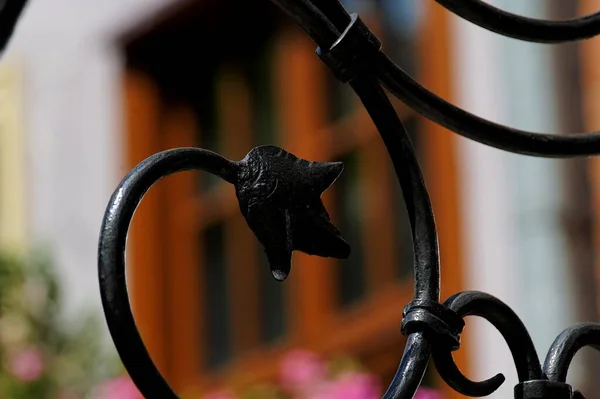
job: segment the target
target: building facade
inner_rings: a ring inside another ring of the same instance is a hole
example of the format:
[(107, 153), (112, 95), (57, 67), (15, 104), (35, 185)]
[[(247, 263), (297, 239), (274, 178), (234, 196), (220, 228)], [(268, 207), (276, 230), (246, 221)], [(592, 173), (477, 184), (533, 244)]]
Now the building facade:
[[(71, 313), (84, 303), (100, 308), (96, 277), (96, 244), (104, 208), (113, 189), (126, 171), (153, 152), (178, 146), (201, 146), (238, 160), (254, 145), (275, 144), (310, 160), (343, 160), (346, 172), (324, 197), (327, 208), (354, 250), (350, 259), (341, 262), (295, 254), (292, 275), (281, 285), (272, 280), (261, 249), (239, 213), (232, 188), (199, 173), (184, 173), (165, 179), (148, 193), (135, 217), (128, 246), (129, 283), (137, 323), (155, 361), (176, 389), (210, 389), (226, 383), (244, 384), (275, 376), (277, 358), (287, 349), (300, 346), (328, 355), (344, 352), (357, 356), (388, 381), (402, 353), (403, 341), (399, 331), (402, 308), (412, 296), (410, 236), (401, 196), (385, 151), (370, 120), (351, 91), (336, 82), (314, 54), (315, 45), (268, 1), (256, 8), (241, 1), (188, 0), (158, 1), (113, 0), (97, 1), (38, 0), (27, 9), (3, 63), (20, 76), (23, 108), (12, 113), (15, 142), (2, 150), (22, 157), (1, 158), (1, 192), (3, 215), (20, 216), (22, 242), (50, 241), (64, 278)], [(421, 159), (439, 227), (442, 264), (442, 298), (464, 289), (486, 290), (510, 304), (525, 321), (542, 356), (561, 329), (577, 321), (597, 319), (593, 205), (597, 202), (588, 182), (596, 163), (534, 159), (505, 153), (455, 136), (394, 101)], [(383, 40), (386, 52), (432, 91), (474, 113), (511, 126), (540, 131), (563, 132), (593, 129), (593, 112), (576, 113), (593, 107), (593, 72), (589, 67), (597, 52), (591, 39), (584, 48), (525, 44), (490, 33), (452, 16), (432, 1), (363, 1), (345, 1), (350, 11), (358, 11)], [(480, 380), (502, 371), (509, 379), (495, 397), (509, 396), (517, 377), (509, 353), (497, 332), (483, 322), (469, 320), (462, 350), (455, 357), (466, 374)], [(525, 15), (556, 18), (596, 7), (595, 0), (582, 0), (568, 11), (561, 0), (542, 2), (496, 0), (496, 6)], [(589, 358), (570, 376), (591, 393), (595, 382), (586, 372), (594, 360)], [(5, 171), (8, 158), (12, 165), (25, 164), (23, 177)]]

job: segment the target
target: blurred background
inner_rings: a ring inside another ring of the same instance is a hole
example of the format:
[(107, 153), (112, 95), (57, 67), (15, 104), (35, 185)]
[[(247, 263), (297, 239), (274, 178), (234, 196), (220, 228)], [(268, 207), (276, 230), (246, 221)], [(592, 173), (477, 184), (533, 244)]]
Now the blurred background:
[[(291, 276), (282, 284), (272, 279), (263, 251), (239, 212), (233, 188), (205, 174), (188, 172), (169, 177), (150, 190), (136, 214), (128, 243), (128, 281), (138, 327), (157, 365), (176, 390), (197, 397), (216, 390), (240, 390), (280, 378), (282, 358), (300, 348), (322, 359), (350, 358), (386, 385), (394, 374), (405, 344), (400, 329), (403, 306), (412, 299), (412, 258), (410, 232), (400, 192), (384, 148), (371, 121), (350, 88), (338, 83), (314, 53), (316, 45), (269, 1), (214, 0), (32, 0), (0, 65), (0, 249), (4, 255), (3, 282), (15, 287), (0, 318), (0, 329), (16, 325), (5, 314), (29, 315), (27, 332), (2, 342), (7, 352), (28, 365), (30, 374), (13, 371), (24, 387), (44, 373), (72, 375), (52, 382), (63, 399), (82, 397), (93, 385), (122, 374), (102, 318), (96, 272), (96, 247), (102, 217), (111, 192), (129, 169), (152, 153), (177, 146), (200, 146), (239, 160), (255, 145), (276, 144), (309, 161), (342, 160), (345, 173), (323, 197), (330, 214), (354, 250), (349, 260), (320, 259), (295, 252)], [(600, 162), (596, 159), (548, 160), (510, 154), (469, 141), (427, 121), (394, 99), (418, 153), (430, 192), (439, 228), (442, 265), (442, 297), (471, 288), (496, 295), (512, 307), (527, 325), (542, 360), (555, 337), (565, 328), (580, 321), (597, 321), (600, 223)], [(438, 95), (482, 117), (517, 128), (550, 133), (591, 131), (598, 128), (600, 39), (561, 45), (528, 44), (493, 34), (456, 17), (431, 0), (345, 0), (346, 9), (359, 14), (382, 39), (385, 51), (403, 68)], [(470, 378), (481, 381), (502, 371), (508, 380), (493, 398), (510, 397), (517, 378), (509, 351), (500, 334), (484, 321), (468, 319), (462, 346), (454, 358)], [(491, 3), (507, 11), (538, 18), (563, 19), (599, 10), (600, 0), (496, 0)], [(600, 356), (585, 350), (576, 357), (568, 380), (589, 397), (600, 396)], [(44, 300), (53, 310), (24, 311), (41, 292), (31, 281), (46, 286)], [(424, 384), (440, 389), (445, 398), (458, 398), (430, 370)], [(41, 394), (22, 387), (6, 398), (39, 398)], [(34, 348), (55, 360), (42, 363)], [(81, 370), (91, 370), (83, 387)], [(0, 389), (11, 389), (13, 382), (0, 382)], [(33, 255), (43, 249), (45, 262)]]

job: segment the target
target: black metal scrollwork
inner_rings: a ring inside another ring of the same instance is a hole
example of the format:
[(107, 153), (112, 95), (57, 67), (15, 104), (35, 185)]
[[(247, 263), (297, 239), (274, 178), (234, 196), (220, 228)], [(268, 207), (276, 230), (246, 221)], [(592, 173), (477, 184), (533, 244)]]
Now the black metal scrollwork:
[[(467, 396), (479, 397), (491, 394), (505, 381), (502, 373), (480, 382), (468, 380), (454, 363), (452, 352), (458, 349), (466, 315), (483, 317), (499, 330), (511, 350), (519, 378), (513, 394), (520, 399), (554, 398), (559, 399), (584, 398), (565, 382), (570, 361), (584, 345), (600, 349), (600, 324), (581, 324), (565, 331), (554, 342), (542, 366), (526, 328), (516, 314), (499, 299), (481, 292), (461, 292), (440, 303), (440, 272), (437, 234), (432, 207), (420, 167), (409, 139), (382, 86), (423, 116), (463, 136), (487, 145), (511, 152), (542, 157), (567, 157), (600, 154), (600, 133), (561, 136), (528, 132), (500, 125), (478, 117), (447, 102), (420, 85), (381, 51), (381, 43), (356, 14), (349, 14), (338, 0), (272, 0), (305, 30), (318, 46), (317, 54), (337, 78), (351, 85), (373, 120), (388, 151), (401, 186), (411, 225), (415, 258), (414, 300), (405, 307), (401, 330), (407, 337), (407, 343), (396, 374), (384, 395), (385, 399), (411, 399), (420, 384), (431, 355), (441, 376), (450, 387)], [(173, 149), (151, 156), (133, 169), (123, 180), (112, 195), (104, 217), (99, 241), (98, 262), (101, 296), (110, 333), (125, 366), (141, 392), (148, 398), (170, 399), (178, 397), (154, 365), (141, 339), (132, 314), (125, 279), (125, 243), (130, 222), (137, 206), (148, 189), (164, 176), (184, 170), (203, 170), (218, 176), (235, 186), (240, 208), (248, 224), (265, 248), (273, 276), (278, 280), (284, 280), (290, 272), (292, 251), (297, 250), (321, 256), (344, 258), (350, 254), (350, 248), (330, 221), (320, 197), (342, 172), (342, 164), (334, 162), (311, 162), (299, 159), (277, 147), (266, 146), (253, 149), (244, 160), (233, 162), (209, 151), (196, 148)], [(513, 38), (542, 43), (556, 43), (588, 38), (600, 34), (600, 13), (568, 21), (543, 21), (510, 14), (477, 0), (435, 0), (442, 6), (463, 18), (491, 31)], [(27, 0), (5, 0), (0, 6), (0, 52), (6, 46)]]
[[(505, 304), (498, 299), (488, 294), (480, 292), (463, 292), (454, 295), (445, 301), (444, 306), (461, 317), (472, 316), (482, 317), (489, 321), (503, 336), (511, 351), (517, 369), (519, 382), (541, 379), (542, 375), (542, 369), (533, 343), (526, 328), (516, 314)], [(433, 358), (439, 373), (446, 383), (459, 392), (472, 397), (486, 396), (494, 392), (504, 381), (504, 376), (499, 374), (483, 382), (474, 382), (467, 379), (456, 366), (449, 351), (442, 349), (437, 350), (434, 346)]]
[(148, 398), (177, 398), (150, 358), (136, 327), (127, 293), (125, 274), (125, 247), (128, 228), (136, 208), (146, 192), (163, 177), (183, 170), (199, 170), (211, 173), (234, 185), (241, 210), (249, 225), (265, 248), (273, 276), (278, 280), (284, 280), (290, 271), (292, 250), (297, 250), (326, 257), (347, 258), (351, 250), (331, 222), (320, 198), (321, 194), (337, 179), (343, 168), (341, 163), (323, 162), (310, 162), (299, 158), (275, 146), (262, 146), (254, 149), (242, 160), (237, 162), (228, 160), (213, 152), (197, 148), (182, 148), (165, 151), (154, 155), (137, 165), (121, 182), (111, 198), (101, 228), (98, 253), (100, 290), (105, 313), (112, 338), (126, 368), (142, 393)]
[[(395, 376), (384, 395), (384, 399), (411, 398), (420, 384), (431, 354), (441, 376), (448, 385), (462, 394), (475, 397), (486, 396), (497, 390), (505, 380), (502, 373), (482, 382), (471, 381), (457, 368), (451, 353), (460, 347), (460, 337), (466, 316), (484, 317), (501, 332), (512, 353), (520, 380), (513, 393), (519, 399), (550, 398), (583, 398), (582, 393), (573, 390), (565, 381), (567, 369), (574, 354), (584, 345), (600, 347), (600, 324), (585, 324), (564, 332), (551, 348), (543, 368), (527, 330), (516, 314), (504, 303), (490, 295), (478, 292), (465, 292), (454, 295), (443, 303), (439, 303), (440, 274), (437, 233), (428, 193), (414, 151), (403, 126), (382, 88), (382, 84), (408, 105), (424, 116), (468, 138), (500, 149), (523, 154), (547, 157), (589, 156), (600, 152), (600, 134), (561, 136), (526, 132), (496, 124), (473, 115), (447, 102), (420, 85), (387, 57), (381, 50), (381, 43), (356, 14), (348, 14), (338, 0), (324, 0), (314, 3), (308, 0), (273, 0), (299, 24), (318, 45), (317, 54), (340, 81), (349, 83), (359, 97), (378, 129), (392, 161), (402, 190), (411, 225), (415, 257), (415, 298), (405, 309), (401, 331), (408, 337), (406, 347)], [(534, 20), (506, 13), (476, 0), (460, 2), (449, 0), (435, 0), (451, 11), (489, 30), (520, 39), (548, 43), (567, 41), (593, 36), (600, 31), (598, 14), (572, 21), (556, 22)], [(253, 229), (269, 253), (273, 232), (284, 230), (280, 216), (268, 217), (281, 211), (281, 207), (265, 201), (257, 217), (264, 231)], [(101, 237), (100, 270), (111, 273), (111, 267), (121, 265), (124, 247), (118, 246), (119, 260), (102, 257), (103, 251), (114, 253), (115, 244), (105, 228)], [(295, 233), (289, 222), (285, 228), (293, 232), (287, 247), (275, 244), (286, 264), (292, 249), (306, 250), (304, 246), (294, 246), (305, 232)], [(321, 255), (346, 255), (345, 247), (340, 253), (335, 247), (342, 242), (331, 225), (335, 238), (329, 248), (311, 252)], [(152, 380), (167, 386), (162, 378), (155, 377), (146, 383), (141, 379), (136, 380), (142, 391), (155, 397)], [(144, 357), (129, 353), (129, 348), (122, 345), (121, 352), (126, 366)], [(315, 193), (319, 195), (337, 176), (332, 167), (331, 175)], [(287, 268), (281, 276), (278, 259), (271, 264), (275, 278), (287, 275)], [(301, 181), (307, 172), (302, 167), (293, 171)], [(103, 284), (103, 299), (112, 292), (109, 285)], [(110, 326), (111, 304), (107, 298), (106, 308)], [(110, 206), (105, 221), (110, 221), (115, 206)], [(128, 331), (137, 331), (130, 318)], [(267, 186), (277, 186), (266, 176)], [(254, 222), (244, 213), (252, 229)], [(113, 334), (117, 348), (120, 339)], [(324, 216), (321, 204), (317, 213)], [(243, 197), (238, 196), (244, 212)], [(127, 185), (127, 177), (122, 184)]]

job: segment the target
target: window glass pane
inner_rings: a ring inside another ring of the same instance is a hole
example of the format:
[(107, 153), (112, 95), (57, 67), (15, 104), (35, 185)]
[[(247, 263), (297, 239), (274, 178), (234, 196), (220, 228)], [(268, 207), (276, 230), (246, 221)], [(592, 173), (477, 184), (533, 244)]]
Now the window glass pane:
[(340, 261), (338, 266), (339, 296), (339, 301), (342, 306), (347, 306), (353, 304), (364, 296), (366, 290), (364, 264), (363, 235), (363, 228), (361, 202), (362, 196), (359, 175), (358, 154), (354, 151), (341, 159), (346, 168), (334, 186), (336, 222), (341, 233), (351, 246), (352, 252), (348, 259)]
[(204, 313), (206, 329), (206, 362), (209, 367), (219, 367), (231, 357), (231, 351), (228, 292), (228, 287), (224, 240), (224, 229), (222, 223), (206, 228), (201, 237), (203, 241), (204, 255), (204, 291), (205, 295), (204, 302)]
[(262, 343), (274, 343), (284, 335), (288, 327), (286, 317), (285, 309), (287, 305), (284, 289), (288, 287), (284, 283), (276, 281), (272, 276), (269, 267), (266, 255), (260, 246), (258, 251), (259, 257), (259, 272), (260, 276), (258, 280), (260, 285), (259, 291), (260, 295), (259, 312), (261, 320), (261, 325), (260, 338)]

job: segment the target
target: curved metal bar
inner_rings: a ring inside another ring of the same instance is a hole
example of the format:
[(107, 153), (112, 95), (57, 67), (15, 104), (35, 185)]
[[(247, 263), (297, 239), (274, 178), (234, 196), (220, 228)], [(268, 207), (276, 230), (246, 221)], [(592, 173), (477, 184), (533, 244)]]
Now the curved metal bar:
[(555, 339), (546, 357), (543, 368), (544, 373), (550, 381), (560, 382), (565, 383), (569, 367), (573, 358), (579, 350), (586, 346), (590, 346), (600, 351), (600, 324), (594, 323), (582, 323), (565, 330)]
[(22, 13), (28, 2), (28, 0), (4, 0), (4, 5), (0, 4), (0, 54), (4, 51), (14, 32), (15, 28)]
[(420, 385), (426, 370), (429, 361), (430, 353), (430, 345), (421, 332), (409, 335), (400, 363), (395, 374), (382, 399), (412, 399)]
[[(389, 153), (401, 185), (412, 228), (415, 257), (415, 299), (424, 299), (439, 300), (439, 259), (437, 235), (433, 213), (428, 195), (418, 162), (407, 134), (391, 103), (377, 81), (373, 78), (353, 79), (351, 85), (363, 103), (377, 127)], [(429, 359), (429, 345), (422, 333), (414, 333), (409, 336), (402, 359), (395, 376), (384, 396), (385, 399), (412, 398), (424, 375)], [(302, 18), (293, 18), (302, 26), (305, 31), (309, 32), (308, 19), (314, 24), (316, 20), (328, 20), (322, 13), (326, 12), (329, 20), (335, 22), (336, 28), (322, 21), (318, 24), (338, 35), (344, 28), (350, 17), (336, 0), (325, 0), (319, 4), (321, 10), (312, 10), (311, 15), (306, 15)], [(289, 14), (293, 14), (293, 1), (272, 0)], [(328, 49), (338, 40), (321, 40), (313, 35), (313, 39), (321, 48)], [(331, 18), (332, 13), (338, 14)]]
[[(385, 93), (379, 84), (375, 79), (365, 78), (352, 81), (351, 85), (363, 103), (378, 129), (389, 154), (401, 186), (412, 229), (415, 258), (414, 270), (415, 274), (414, 299), (428, 299), (438, 301), (440, 280), (439, 251), (434, 216), (429, 197), (416, 156), (405, 129)], [(420, 332), (410, 335), (398, 370), (390, 386), (384, 395), (384, 399), (412, 398), (424, 374), (429, 358), (429, 346)]]
[[(419, 164), (407, 134), (392, 105), (377, 81), (371, 78), (353, 80), (350, 84), (360, 98), (377, 127), (389, 153), (401, 185), (411, 224), (415, 249), (415, 299), (428, 299), (439, 300), (439, 261), (437, 235), (432, 209)], [(302, 18), (294, 19), (308, 32), (308, 20), (333, 34), (337, 27), (325, 22), (327, 18), (334, 19), (338, 25), (350, 20), (350, 16), (337, 0), (324, 0), (319, 9), (308, 6), (309, 0), (271, 0), (289, 14), (293, 14), (298, 7), (302, 6)], [(338, 39), (320, 42), (317, 37), (312, 37), (320, 47), (329, 48)]]
[(455, 14), (483, 28), (505, 36), (525, 41), (543, 43), (558, 43), (586, 39), (600, 34), (600, 13), (596, 13), (574, 19), (561, 21), (554, 21), (530, 18), (521, 16), (501, 10), (480, 0), (434, 0), (439, 4)]
[(427, 190), (416, 155), (406, 131), (384, 91), (375, 79), (357, 79), (350, 83), (360, 99), (377, 127), (389, 154), (402, 189), (403, 196), (407, 209), (412, 230), (415, 259), (415, 283), (414, 292), (416, 300), (427, 299), (438, 301), (439, 297), (440, 273), (438, 240), (433, 211)]
[(542, 379), (542, 368), (533, 342), (524, 324), (515, 312), (507, 305), (499, 299), (489, 294), (477, 291), (467, 291), (453, 295), (444, 302), (445, 306), (463, 317), (470, 316), (478, 316), (486, 319), (499, 331), (504, 338), (513, 356), (518, 375), (519, 381)]
[[(371, 63), (373, 71), (389, 91), (421, 115), (465, 137), (489, 146), (511, 152), (540, 157), (558, 158), (595, 155), (600, 153), (600, 133), (559, 135), (531, 132), (504, 126), (474, 115), (446, 101), (421, 85), (384, 54), (380, 52), (377, 58)], [(319, 9), (305, 14), (305, 20), (311, 20), (313, 25), (318, 23), (322, 30), (328, 30), (328, 36), (334, 35), (336, 31), (342, 32), (350, 21), (350, 16), (338, 0), (323, 0), (322, 4), (318, 1)], [(291, 3), (295, 4), (294, 0), (272, 0), (286, 10), (291, 10)], [(313, 39), (322, 48), (330, 48), (334, 41), (329, 40), (319, 41), (313, 35)], [(307, 21), (295, 20), (308, 32)], [(303, 4), (309, 0), (302, 0)]]
[(98, 260), (100, 291), (106, 319), (113, 341), (125, 367), (140, 391), (147, 398), (174, 399), (178, 398), (152, 361), (146, 349), (135, 324), (127, 292), (125, 272), (125, 248), (128, 229), (136, 208), (147, 190), (160, 179), (175, 172), (186, 170), (204, 170), (217, 175), (230, 182), (234, 182), (236, 171), (236, 164), (210, 151), (193, 148), (181, 148), (158, 153), (148, 158), (133, 169), (121, 182), (110, 199), (102, 224), (98, 250)]
[[(502, 334), (512, 354), (517, 369), (519, 382), (542, 379), (542, 369), (534, 345), (526, 328), (520, 319), (508, 305), (491, 295), (476, 291), (468, 291), (456, 294), (446, 300), (444, 305), (462, 317), (471, 316), (477, 316), (485, 318)], [(499, 374), (483, 382), (475, 382), (470, 380), (461, 373), (450, 354), (440, 352), (433, 347), (433, 358), (439, 373), (448, 385), (459, 392), (471, 396), (487, 396), (497, 389), (504, 380), (503, 376)]]
[(384, 54), (380, 52), (378, 60), (372, 61), (377, 74), (385, 86), (396, 96), (421, 115), (469, 139), (506, 151), (528, 155), (553, 158), (557, 158), (594, 155), (600, 153), (600, 133), (578, 134), (570, 136), (535, 133), (507, 127), (481, 118), (462, 109), (444, 100), (421, 85), (399, 67)]
[(446, 350), (437, 350), (434, 348), (432, 352), (432, 357), (439, 374), (446, 383), (454, 390), (464, 395), (471, 397), (482, 397), (491, 395), (494, 392), (504, 383), (505, 379), (504, 375), (500, 373), (486, 380), (477, 382), (469, 379), (462, 373), (454, 361), (452, 353)]

